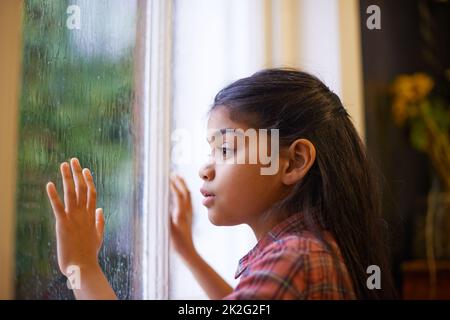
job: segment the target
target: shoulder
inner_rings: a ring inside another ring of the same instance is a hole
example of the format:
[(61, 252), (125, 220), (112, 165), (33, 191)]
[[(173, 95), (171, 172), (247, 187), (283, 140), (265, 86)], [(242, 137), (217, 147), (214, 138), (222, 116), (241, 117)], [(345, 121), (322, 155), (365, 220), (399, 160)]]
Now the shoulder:
[(304, 232), (286, 235), (274, 241), (262, 250), (262, 255), (271, 254), (278, 252), (282, 252), (288, 255), (291, 254), (295, 254), (299, 255), (312, 253), (323, 252), (330, 252), (325, 243), (321, 241), (318, 237), (314, 235), (310, 232), (304, 231)]
[[(338, 256), (334, 255), (324, 243), (308, 231), (300, 234), (290, 234), (277, 239), (263, 249), (258, 256), (253, 259), (248, 268), (242, 275), (241, 281), (230, 298), (245, 299), (324, 299), (352, 298), (351, 290), (345, 265)], [(338, 274), (344, 274), (341, 279)]]

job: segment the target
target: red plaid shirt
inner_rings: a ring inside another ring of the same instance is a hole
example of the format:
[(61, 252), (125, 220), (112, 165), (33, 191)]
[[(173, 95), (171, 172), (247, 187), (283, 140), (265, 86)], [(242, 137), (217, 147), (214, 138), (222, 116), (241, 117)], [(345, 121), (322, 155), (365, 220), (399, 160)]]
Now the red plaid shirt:
[(351, 280), (336, 243), (329, 233), (325, 234), (326, 239), (337, 254), (338, 259), (335, 259), (331, 253), (320, 240), (311, 233), (305, 230), (301, 214), (294, 214), (274, 228), (258, 242), (254, 248), (240, 260), (235, 278), (240, 277), (240, 282), (232, 293), (223, 299), (266, 299), (270, 300), (279, 299), (356, 299)]

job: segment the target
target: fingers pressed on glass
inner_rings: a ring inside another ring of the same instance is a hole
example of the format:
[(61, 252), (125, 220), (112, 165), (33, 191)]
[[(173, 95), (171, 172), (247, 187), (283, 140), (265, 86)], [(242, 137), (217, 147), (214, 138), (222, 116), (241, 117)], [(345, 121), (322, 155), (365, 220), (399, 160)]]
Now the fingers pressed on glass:
[(64, 192), (64, 199), (66, 211), (68, 212), (76, 207), (77, 204), (77, 200), (75, 190), (74, 182), (72, 176), (72, 175), (69, 164), (65, 162), (61, 164), (60, 169), (62, 177), (63, 186)]
[(188, 198), (188, 194), (185, 186), (182, 182), (180, 177), (178, 176), (176, 176), (174, 180), (174, 183), (177, 189), (180, 193), (184, 200)]
[(59, 196), (56, 189), (55, 185), (51, 182), (49, 182), (46, 187), (47, 193), (56, 219), (61, 218), (65, 216), (65, 214), (64, 205)]
[(82, 172), (87, 186), (87, 208), (89, 212), (94, 212), (96, 208), (96, 199), (97, 195), (96, 194), (96, 190), (92, 175), (89, 169), (85, 168)]
[(173, 208), (171, 216), (171, 220), (173, 223), (177, 223), (179, 219), (181, 212), (180, 210), (179, 210), (183, 200), (182, 196), (180, 192), (177, 188), (177, 187), (173, 181), (170, 182), (171, 189), (174, 195), (173, 199)]
[(78, 206), (82, 208), (86, 207), (87, 195), (87, 187), (82, 173), (82, 169), (78, 159), (72, 157), (71, 162), (71, 166), (74, 180), (75, 188), (77, 196), (77, 202)]
[(180, 183), (176, 181), (172, 181), (172, 185), (176, 192), (176, 195), (182, 200), (184, 200), (184, 196), (183, 187)]
[(178, 176), (180, 182), (183, 187), (184, 193), (185, 196), (188, 197), (190, 196), (190, 192), (188, 187), (185, 181), (182, 177)]
[(170, 188), (174, 195), (174, 204), (178, 207), (182, 199), (180, 190), (178, 188), (174, 182), (174, 181), (171, 180), (170, 183)]

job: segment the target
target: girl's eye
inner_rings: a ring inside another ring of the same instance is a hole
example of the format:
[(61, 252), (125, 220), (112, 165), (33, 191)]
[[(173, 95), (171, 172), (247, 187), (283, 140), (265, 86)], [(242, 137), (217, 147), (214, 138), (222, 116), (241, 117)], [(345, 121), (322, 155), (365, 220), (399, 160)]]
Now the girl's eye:
[(229, 154), (229, 150), (231, 149), (223, 147), (222, 148), (222, 154), (223, 156), (227, 156)]
[(234, 151), (233, 149), (224, 144), (216, 149), (220, 152), (221, 152), (221, 156), (224, 158), (227, 158), (233, 155)]

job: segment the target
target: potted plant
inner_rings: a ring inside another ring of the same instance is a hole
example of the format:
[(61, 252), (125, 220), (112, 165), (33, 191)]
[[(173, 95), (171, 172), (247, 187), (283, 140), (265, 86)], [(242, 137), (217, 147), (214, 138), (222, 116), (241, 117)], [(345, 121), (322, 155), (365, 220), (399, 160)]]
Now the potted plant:
[(445, 99), (435, 94), (435, 82), (430, 76), (424, 73), (416, 73), (411, 75), (401, 74), (394, 81), (391, 88), (392, 98), (392, 114), (395, 124), (400, 127), (407, 127), (411, 145), (416, 149), (427, 154), (433, 170), (433, 177), (432, 186), (427, 198), (427, 210), (425, 218), (424, 231), (426, 243), (426, 253), (428, 268), (430, 276), (430, 296), (434, 295), (436, 288), (436, 260), (450, 260), (450, 141), (449, 137), (450, 119), (450, 108)]

